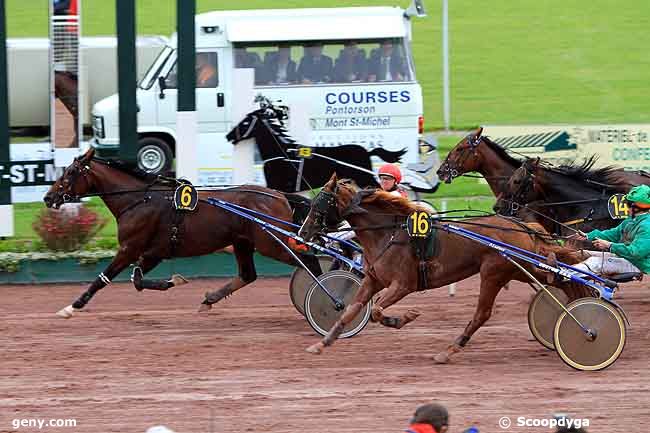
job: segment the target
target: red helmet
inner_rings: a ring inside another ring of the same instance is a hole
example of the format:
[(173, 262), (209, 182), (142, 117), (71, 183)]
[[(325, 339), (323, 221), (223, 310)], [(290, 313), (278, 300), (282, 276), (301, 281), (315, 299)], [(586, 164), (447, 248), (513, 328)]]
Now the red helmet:
[(394, 178), (396, 183), (400, 183), (402, 179), (402, 175), (400, 170), (398, 166), (394, 164), (387, 163), (380, 168), (378, 172), (378, 176), (384, 175), (389, 176)]

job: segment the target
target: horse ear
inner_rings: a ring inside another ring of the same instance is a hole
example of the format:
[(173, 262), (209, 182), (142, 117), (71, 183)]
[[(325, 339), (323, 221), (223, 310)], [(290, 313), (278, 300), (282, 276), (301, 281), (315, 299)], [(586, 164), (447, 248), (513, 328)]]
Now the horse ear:
[(480, 138), (483, 131), (483, 127), (479, 127), (476, 132), (475, 135), (475, 139), (478, 140)]
[(333, 172), (332, 176), (330, 177), (329, 182), (334, 182), (335, 184), (338, 180), (338, 178), (336, 172)]
[(94, 156), (95, 152), (94, 146), (93, 148), (92, 145), (84, 155), (83, 154), (82, 161), (83, 163), (87, 163), (91, 161)]

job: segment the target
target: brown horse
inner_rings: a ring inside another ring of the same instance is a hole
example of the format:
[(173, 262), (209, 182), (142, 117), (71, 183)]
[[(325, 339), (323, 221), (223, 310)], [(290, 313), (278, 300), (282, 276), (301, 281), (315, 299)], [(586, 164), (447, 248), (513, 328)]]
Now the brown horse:
[(474, 132), (470, 134), (462, 140), (450, 151), (437, 172), (440, 179), (449, 184), (455, 178), (470, 172), (478, 172), (484, 177), (496, 197), (506, 190), (506, 183), (516, 169), (521, 166), (522, 161), (513, 157), (503, 148), (488, 138), (481, 135), (484, 128), (479, 128)]
[(76, 74), (65, 71), (56, 71), (54, 79), (55, 89), (55, 97), (58, 98), (73, 117), (74, 129), (75, 135), (72, 142), (69, 147), (78, 147), (78, 129), (79, 125), (78, 100), (78, 79)]
[(537, 222), (550, 232), (558, 234), (573, 234), (577, 230), (607, 229), (617, 225), (619, 221), (611, 218), (608, 211), (608, 200), (614, 194), (627, 192), (632, 187), (640, 183), (650, 183), (650, 178), (638, 172), (628, 172), (613, 166), (594, 168), (596, 158), (592, 157), (579, 164), (573, 163), (557, 166), (553, 166), (538, 159), (530, 159), (514, 172), (506, 185), (506, 189), (498, 199), (494, 210), (501, 214), (515, 216), (530, 222)]
[[(423, 289), (418, 286), (419, 262), (410, 245), (406, 231), (401, 228), (407, 216), (419, 209), (405, 199), (380, 191), (359, 191), (347, 181), (339, 181), (334, 174), (313, 202), (312, 208), (299, 233), (308, 240), (323, 228), (325, 218), (347, 220), (354, 228), (364, 252), (364, 280), (354, 299), (325, 337), (321, 341), (306, 349), (312, 353), (320, 353), (335, 341), (345, 327), (377, 293), (387, 288), (373, 307), (372, 318), (385, 326), (400, 328), (418, 316), (417, 311), (410, 311), (400, 317), (385, 316), (383, 310), (408, 294)], [(450, 284), (479, 273), (481, 280), (478, 304), (473, 318), (459, 337), (444, 351), (435, 356), (435, 362), (446, 363), (454, 353), (461, 351), (473, 335), (490, 317), (496, 297), (502, 287), (511, 280), (530, 281), (522, 271), (507, 260), (496, 250), (442, 230), (437, 230), (438, 255), (427, 263), (427, 280), (423, 287), (435, 288)], [(471, 224), (479, 224), (474, 231), (512, 245), (544, 255), (552, 253), (569, 263), (575, 263), (581, 258), (577, 253), (546, 242), (531, 232), (522, 233), (523, 225), (502, 217), (494, 217), (467, 220)], [(544, 276), (542, 272), (526, 264), (528, 271), (540, 278)], [(580, 289), (576, 287), (576, 293), (566, 293), (571, 299), (587, 293), (577, 293)]]
[[(160, 184), (157, 177), (128, 169), (118, 163), (93, 158), (94, 150), (90, 149), (84, 156), (76, 158), (52, 186), (44, 198), (47, 206), (56, 208), (68, 200), (89, 195), (99, 195), (118, 222), (119, 250), (109, 265), (74, 303), (58, 312), (60, 316), (67, 318), (86, 305), (95, 294), (132, 263), (137, 264), (132, 274), (136, 289), (166, 290), (186, 282), (181, 276), (174, 276), (168, 281), (143, 280), (143, 276), (164, 259), (206, 255), (232, 244), (239, 271), (238, 276), (218, 290), (207, 293), (199, 311), (208, 310), (215, 303), (256, 279), (256, 272), (252, 253), (256, 252), (294, 266), (295, 261), (290, 254), (268, 235), (258, 224), (204, 202), (209, 197), (216, 197), (246, 208), (286, 221), (291, 221), (292, 210), (285, 196), (278, 192), (264, 187), (248, 185), (226, 189), (199, 192), (199, 203), (194, 211), (177, 211), (172, 204), (176, 183)], [(320, 274), (320, 267), (315, 256), (298, 254), (315, 274)], [(288, 237), (277, 234), (285, 243)]]

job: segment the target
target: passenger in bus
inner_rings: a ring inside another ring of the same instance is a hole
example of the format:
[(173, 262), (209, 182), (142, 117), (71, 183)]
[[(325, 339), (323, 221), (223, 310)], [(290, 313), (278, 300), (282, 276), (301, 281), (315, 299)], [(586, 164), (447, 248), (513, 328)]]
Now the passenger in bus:
[(305, 56), (301, 59), (299, 67), (297, 72), (299, 79), (303, 84), (307, 84), (331, 81), (333, 72), (333, 62), (330, 57), (322, 54), (323, 46), (321, 42), (316, 42), (305, 45)]
[(340, 52), (339, 56), (336, 60), (334, 70), (334, 82), (350, 82), (365, 81), (367, 77), (367, 65), (366, 54), (364, 50), (359, 48), (357, 41), (348, 41), (344, 44), (344, 48)]
[(295, 82), (297, 79), (296, 63), (290, 58), (291, 50), (290, 46), (286, 45), (282, 45), (278, 47), (278, 51), (270, 54), (265, 60), (265, 81), (269, 84), (288, 83)]
[(237, 48), (234, 50), (235, 54), (235, 68), (251, 68), (255, 69), (255, 84), (260, 84), (264, 82), (264, 65), (258, 53), (252, 52), (248, 52), (246, 48)]
[(382, 42), (379, 49), (373, 50), (369, 63), (368, 81), (403, 81), (407, 75), (407, 65), (405, 60), (401, 54), (394, 48), (392, 40), (388, 39)]
[(218, 82), (217, 78), (216, 59), (214, 53), (196, 53), (196, 87), (203, 88), (216, 87)]

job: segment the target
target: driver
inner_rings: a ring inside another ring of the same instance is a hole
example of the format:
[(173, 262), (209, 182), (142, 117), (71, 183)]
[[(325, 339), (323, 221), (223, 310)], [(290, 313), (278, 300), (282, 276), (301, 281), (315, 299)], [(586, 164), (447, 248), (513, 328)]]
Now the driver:
[(625, 197), (630, 208), (630, 216), (616, 227), (606, 230), (593, 230), (583, 236), (578, 234), (578, 239), (592, 241), (594, 246), (598, 251), (584, 251), (592, 257), (572, 267), (598, 274), (610, 275), (635, 272), (650, 273), (650, 185), (640, 185), (631, 189)]

